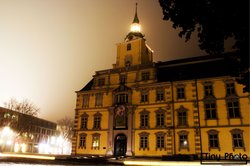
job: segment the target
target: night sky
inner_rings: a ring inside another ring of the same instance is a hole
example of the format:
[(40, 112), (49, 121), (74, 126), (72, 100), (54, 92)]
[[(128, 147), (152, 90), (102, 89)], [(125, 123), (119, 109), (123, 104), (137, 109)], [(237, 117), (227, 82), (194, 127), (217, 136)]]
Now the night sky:
[(178, 37), (179, 30), (172, 29), (172, 23), (163, 21), (162, 9), (159, 4), (158, 0), (51, 0), (0, 0), (0, 74), (1, 78), (0, 85), (0, 106), (11, 98), (15, 98), (18, 100), (27, 99), (40, 108), (40, 112), (39, 117), (45, 119), (55, 122), (67, 115), (73, 118), (75, 109), (76, 97), (75, 92), (85, 86), (95, 73), (95, 71), (112, 68), (112, 64), (114, 64), (116, 59), (116, 43), (122, 43), (124, 39), (129, 31), (129, 27), (133, 20), (135, 9), (135, 3), (138, 2), (138, 15), (147, 43), (154, 51), (154, 61), (164, 61), (203, 55), (206, 54), (198, 49), (196, 37), (187, 43), (182, 39)]

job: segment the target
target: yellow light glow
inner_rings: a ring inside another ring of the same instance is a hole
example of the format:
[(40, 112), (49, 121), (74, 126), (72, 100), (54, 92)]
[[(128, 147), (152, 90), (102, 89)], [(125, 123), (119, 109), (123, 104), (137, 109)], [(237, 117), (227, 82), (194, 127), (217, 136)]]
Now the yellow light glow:
[(22, 143), (21, 146), (21, 150), (24, 154), (25, 153), (27, 149), (27, 145), (24, 143)]
[(133, 32), (141, 32), (141, 28), (140, 24), (136, 23), (133, 23), (130, 28), (130, 31)]
[(15, 143), (14, 148), (14, 152), (18, 152), (19, 150), (19, 144), (17, 143)]
[(46, 156), (36, 155), (32, 155), (24, 154), (26, 155), (22, 154), (11, 154), (3, 153), (5, 154), (1, 153), (0, 152), (0, 157), (12, 157), (25, 158), (40, 159), (51, 160), (55, 160), (55, 157), (53, 156)]

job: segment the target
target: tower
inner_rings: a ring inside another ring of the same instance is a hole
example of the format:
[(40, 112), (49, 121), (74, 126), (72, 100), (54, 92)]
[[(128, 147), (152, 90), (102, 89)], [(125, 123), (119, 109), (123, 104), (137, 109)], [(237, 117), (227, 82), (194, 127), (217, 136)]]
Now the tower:
[(153, 63), (153, 52), (147, 44), (146, 44), (144, 36), (141, 31), (141, 27), (138, 16), (137, 11), (137, 2), (136, 4), (135, 15), (132, 23), (130, 27), (130, 31), (129, 32), (125, 38), (124, 42), (120, 43), (117, 44), (117, 56), (116, 63), (114, 66), (114, 68), (130, 67), (131, 66), (148, 64)]

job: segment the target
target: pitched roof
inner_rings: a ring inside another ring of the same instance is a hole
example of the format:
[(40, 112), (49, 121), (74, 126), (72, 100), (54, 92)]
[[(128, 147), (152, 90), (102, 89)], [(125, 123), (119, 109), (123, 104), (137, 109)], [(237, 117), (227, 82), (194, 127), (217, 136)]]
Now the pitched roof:
[(171, 61), (163, 62), (156, 63), (157, 73), (157, 78), (158, 82), (173, 81), (183, 80), (187, 80), (203, 78), (222, 76), (233, 75), (237, 68), (237, 64), (233, 59), (234, 53), (226, 53), (228, 54), (218, 55), (214, 56), (214, 55), (203, 56), (190, 58)]
[(93, 78), (80, 90), (79, 91), (79, 92), (84, 91), (86, 91), (91, 90), (91, 86), (92, 87), (94, 83), (94, 79)]

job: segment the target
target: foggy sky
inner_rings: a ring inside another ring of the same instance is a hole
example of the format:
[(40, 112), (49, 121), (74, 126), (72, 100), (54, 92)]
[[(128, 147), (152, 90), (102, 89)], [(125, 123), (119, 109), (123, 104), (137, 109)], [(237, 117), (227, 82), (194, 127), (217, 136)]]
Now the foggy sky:
[(154, 51), (154, 62), (178, 59), (193, 56), (205, 55), (206, 54), (198, 49), (196, 37), (185, 44), (185, 40), (178, 37), (179, 30), (172, 29), (172, 23), (163, 21), (162, 9), (159, 4), (158, 0), (51, 0), (0, 0), (0, 74), (1, 78), (0, 85), (0, 106), (11, 98), (15, 98), (18, 100), (27, 99), (40, 108), (40, 112), (39, 117), (45, 119), (55, 122), (67, 115), (73, 118), (75, 109), (76, 97), (75, 92), (81, 89), (92, 77), (96, 71), (112, 68), (112, 64), (114, 64), (116, 59), (116, 43), (124, 42), (124, 39), (129, 31), (129, 27), (133, 20), (135, 9), (135, 3), (138, 2), (138, 15), (147, 43)]

